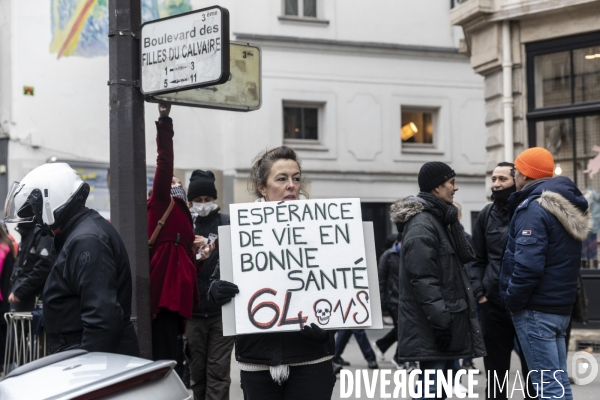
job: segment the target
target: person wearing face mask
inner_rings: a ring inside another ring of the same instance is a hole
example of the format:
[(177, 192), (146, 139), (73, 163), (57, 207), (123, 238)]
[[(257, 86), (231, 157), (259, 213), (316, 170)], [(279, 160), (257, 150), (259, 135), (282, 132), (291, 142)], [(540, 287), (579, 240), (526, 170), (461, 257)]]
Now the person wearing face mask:
[[(500, 379), (492, 382), (502, 382), (510, 368), (511, 355), (516, 337), (514, 325), (499, 292), (499, 277), (509, 224), (511, 218), (508, 203), (509, 196), (516, 191), (514, 164), (507, 162), (500, 162), (492, 172), (492, 198), (493, 202), (485, 206), (478, 216), (473, 232), (472, 239), (476, 260), (471, 268), (471, 278), (473, 293), (479, 304), (480, 319), (484, 342), (488, 351), (484, 359), (485, 370), (490, 372), (491, 377), (495, 373)], [(507, 399), (507, 389), (506, 385), (499, 384), (485, 392), (491, 394), (491, 398), (502, 399)], [(528, 370), (524, 357), (520, 354), (521, 362), (522, 376), (527, 376)], [(536, 393), (531, 388), (530, 393)]]
[(195, 254), (196, 247), (191, 215), (186, 202), (186, 194), (179, 179), (173, 176), (174, 153), (173, 148), (173, 124), (169, 114), (171, 105), (159, 104), (160, 119), (156, 122), (157, 130), (157, 165), (150, 197), (147, 202), (148, 218), (148, 234), (149, 242), (155, 238), (150, 247), (150, 295), (152, 319), (152, 348), (154, 360), (177, 360), (178, 348), (178, 338), (185, 330), (185, 321), (191, 319), (194, 303), (199, 304), (199, 297), (196, 277)]
[[(193, 309), (192, 320), (188, 323), (187, 332), (187, 344), (191, 385), (195, 399), (229, 399), (231, 353), (234, 345), (234, 337), (223, 337), (223, 326), (221, 310), (221, 306), (213, 302), (201, 301), (200, 306)], [(219, 213), (219, 208), (215, 203), (217, 196), (214, 174), (210, 171), (194, 170), (190, 179), (187, 197), (191, 205), (190, 209), (192, 216), (196, 242), (204, 244), (204, 239), (211, 235), (218, 235), (218, 228), (222, 225), (229, 225), (229, 215)], [(214, 242), (208, 246), (204, 245), (196, 257), (197, 279), (201, 300), (207, 299), (211, 276), (218, 265), (219, 259), (219, 251)], [(210, 253), (210, 246), (214, 247)]]
[[(323, 400), (331, 398), (336, 381), (332, 361), (335, 349), (334, 331), (325, 331), (313, 323), (296, 332), (282, 332), (241, 335), (235, 337), (235, 357), (239, 364), (241, 383), (245, 400), (292, 400), (299, 399)], [(286, 146), (281, 146), (262, 153), (256, 158), (250, 171), (250, 183), (257, 202), (276, 202), (300, 199), (300, 193), (304, 194), (301, 167), (294, 150)], [(219, 268), (212, 277), (214, 279), (209, 290), (211, 299), (220, 305), (227, 303), (239, 292), (237, 285), (230, 282), (219, 280)]]

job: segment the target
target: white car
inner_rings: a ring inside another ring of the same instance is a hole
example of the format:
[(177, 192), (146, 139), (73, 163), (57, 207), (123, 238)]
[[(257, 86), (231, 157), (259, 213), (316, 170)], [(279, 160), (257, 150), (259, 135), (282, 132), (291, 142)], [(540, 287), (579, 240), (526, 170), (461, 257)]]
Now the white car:
[(73, 350), (51, 355), (24, 365), (7, 374), (0, 383), (0, 400), (25, 400), (102, 399), (143, 400), (154, 399), (191, 400), (192, 398), (174, 370), (175, 361), (152, 361), (135, 357), (106, 353), (89, 353), (84, 350)]

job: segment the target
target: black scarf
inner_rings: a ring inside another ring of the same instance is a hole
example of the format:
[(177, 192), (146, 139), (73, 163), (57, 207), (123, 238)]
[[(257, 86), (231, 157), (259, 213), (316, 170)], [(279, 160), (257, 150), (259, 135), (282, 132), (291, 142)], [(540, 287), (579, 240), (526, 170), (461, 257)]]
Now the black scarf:
[(494, 202), (497, 203), (504, 205), (508, 203), (508, 198), (509, 200), (510, 195), (516, 191), (516, 185), (513, 184), (513, 185), (507, 188), (501, 189), (496, 191), (492, 190), (492, 194), (491, 197)]
[(464, 233), (464, 229), (458, 218), (458, 209), (454, 206), (448, 204), (433, 194), (425, 192), (420, 192), (417, 196), (427, 201), (432, 208), (433, 214), (438, 216), (445, 226), (450, 226), (450, 232), (456, 246), (455, 250), (461, 262), (465, 264), (475, 260), (475, 254), (470, 244), (467, 240)]

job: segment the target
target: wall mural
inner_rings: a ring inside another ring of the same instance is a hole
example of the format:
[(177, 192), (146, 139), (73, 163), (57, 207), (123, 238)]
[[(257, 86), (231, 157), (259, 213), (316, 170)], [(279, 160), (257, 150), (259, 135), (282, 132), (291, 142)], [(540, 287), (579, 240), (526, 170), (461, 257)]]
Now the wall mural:
[[(50, 53), (57, 53), (57, 59), (69, 56), (91, 57), (108, 55), (108, 0), (51, 0), (51, 18), (52, 40), (50, 44)], [(141, 0), (142, 6), (142, 18), (143, 22), (191, 11), (190, 0)]]

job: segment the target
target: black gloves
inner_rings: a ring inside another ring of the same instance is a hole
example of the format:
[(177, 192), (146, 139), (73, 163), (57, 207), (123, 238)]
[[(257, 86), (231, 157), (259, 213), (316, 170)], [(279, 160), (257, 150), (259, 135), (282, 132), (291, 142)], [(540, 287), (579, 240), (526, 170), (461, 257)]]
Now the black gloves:
[(220, 280), (216, 280), (211, 283), (209, 290), (209, 297), (220, 306), (221, 306), (229, 302), (239, 291), (238, 286), (233, 283), (226, 281)]
[(444, 330), (439, 330), (435, 329), (433, 330), (435, 338), (435, 342), (440, 351), (444, 351), (448, 350), (451, 344), (452, 338), (452, 325), (450, 327)]
[(326, 343), (329, 339), (329, 332), (322, 329), (314, 323), (309, 324), (311, 325), (305, 325), (303, 329), (299, 331), (303, 335), (312, 341), (318, 343)]

